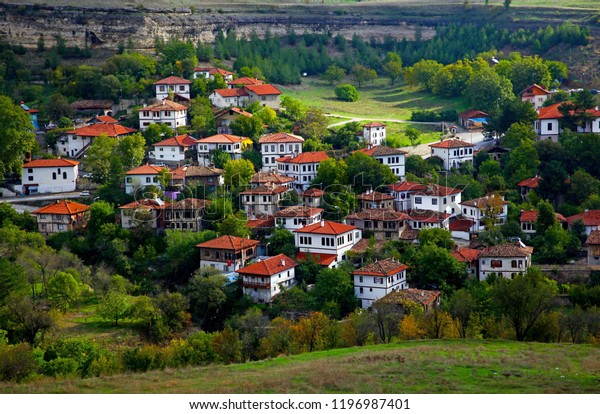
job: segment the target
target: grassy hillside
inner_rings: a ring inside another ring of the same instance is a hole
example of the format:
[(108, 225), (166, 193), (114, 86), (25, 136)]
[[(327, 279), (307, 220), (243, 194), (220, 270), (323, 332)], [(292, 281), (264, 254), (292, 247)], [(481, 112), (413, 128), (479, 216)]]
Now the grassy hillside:
[(499, 341), (457, 341), (419, 341), (318, 352), (238, 365), (170, 370), (114, 377), (73, 380), (62, 379), (53, 381), (46, 379), (25, 384), (0, 384), (4, 393), (274, 393), (600, 393), (600, 347), (589, 345), (523, 343)]

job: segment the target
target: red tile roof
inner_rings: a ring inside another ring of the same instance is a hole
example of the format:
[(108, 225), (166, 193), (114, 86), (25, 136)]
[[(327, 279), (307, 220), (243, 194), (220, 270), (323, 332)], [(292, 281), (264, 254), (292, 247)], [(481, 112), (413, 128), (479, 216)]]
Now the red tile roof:
[(121, 209), (138, 209), (159, 210), (164, 209), (170, 206), (170, 204), (161, 200), (149, 199), (140, 199), (142, 200), (137, 200), (119, 207)]
[(106, 115), (102, 115), (94, 117), (94, 119), (98, 120), (98, 121), (103, 123), (114, 124), (118, 123), (118, 121), (110, 116)]
[(263, 195), (271, 195), (283, 193), (289, 191), (288, 187), (283, 186), (267, 185), (260, 185), (255, 187), (251, 188), (240, 193), (240, 195), (250, 195), (254, 194)]
[(470, 231), (472, 227), (475, 223), (474, 221), (462, 216), (456, 216), (458, 217), (451, 218), (449, 222), (449, 227), (450, 231), (466, 232)]
[(46, 214), (67, 215), (71, 215), (81, 213), (87, 211), (90, 207), (86, 205), (70, 201), (58, 201), (48, 205), (36, 210), (31, 214)]
[(136, 132), (136, 130), (131, 128), (125, 127), (118, 124), (113, 124), (98, 123), (86, 126), (72, 130), (66, 132), (66, 134), (72, 134), (78, 136), (82, 136), (97, 137), (101, 135), (106, 135), (110, 137), (115, 137), (132, 133)]
[(227, 84), (230, 85), (260, 85), (264, 84), (264, 82), (258, 79), (246, 77), (242, 77), (228, 82)]
[(23, 168), (40, 168), (63, 167), (72, 167), (77, 166), (80, 162), (61, 158), (55, 159), (43, 159), (33, 160), (28, 162), (23, 165)]
[(451, 253), (451, 255), (459, 261), (468, 263), (472, 262), (477, 261), (481, 250), (474, 249), (465, 247), (462, 247)]
[[(524, 223), (533, 222), (537, 222), (538, 212), (537, 210), (531, 210), (527, 211), (521, 211), (520, 222)], [(567, 220), (564, 216), (559, 213), (555, 213), (555, 214), (557, 221), (562, 222), (567, 222)]]
[(326, 193), (322, 190), (317, 188), (310, 188), (300, 193), (300, 196), (305, 197), (321, 197)]
[(470, 143), (457, 138), (449, 138), (451, 139), (446, 139), (440, 142), (429, 144), (430, 147), (437, 148), (442, 148), (447, 149), (451, 148), (474, 147), (477, 145)]
[(268, 276), (272, 276), (279, 273), (293, 268), (297, 266), (296, 262), (284, 254), (281, 254), (252, 264), (238, 270), (238, 273), (242, 275)]
[(592, 230), (589, 235), (585, 243), (587, 245), (600, 245), (600, 230)]
[(170, 76), (168, 77), (160, 80), (156, 82), (154, 82), (154, 85), (170, 85), (187, 84), (191, 84), (192, 82), (186, 79), (181, 78), (176, 76)]
[(212, 202), (209, 200), (192, 198), (188, 198), (173, 203), (169, 205), (169, 209), (174, 210), (191, 210), (202, 209)]
[(407, 152), (399, 149), (385, 146), (381, 145), (377, 145), (368, 149), (364, 148), (359, 150), (356, 150), (372, 157), (384, 156), (401, 155), (407, 154)]
[[(538, 115), (538, 119), (561, 119), (564, 115), (560, 112), (559, 107), (564, 103), (570, 103), (568, 102), (562, 102), (551, 105), (547, 107), (540, 108)], [(600, 112), (594, 108), (591, 108), (584, 111), (594, 117), (600, 117)], [(571, 110), (570, 113), (574, 113)]]
[(301, 143), (305, 140), (300, 136), (284, 132), (278, 132), (276, 133), (268, 134), (263, 136), (259, 139), (259, 143)]
[(245, 89), (241, 88), (233, 88), (229, 89), (215, 89), (214, 92), (215, 93), (223, 97), (233, 97), (246, 96), (248, 95)]
[(197, 140), (197, 144), (211, 143), (224, 144), (239, 143), (248, 138), (227, 134), (217, 134), (212, 136), (204, 138)]
[(126, 175), (155, 175), (161, 172), (164, 167), (154, 166), (156, 165), (150, 165), (146, 164), (135, 168), (126, 172)]
[(324, 266), (330, 266), (333, 262), (337, 260), (337, 254), (312, 253), (298, 252), (295, 259), (303, 261), (307, 260), (312, 257), (319, 265)]
[(352, 272), (352, 274), (357, 275), (387, 276), (391, 276), (404, 270), (408, 269), (408, 266), (399, 262), (394, 259), (389, 258), (369, 264)]
[(219, 118), (219, 117), (229, 113), (230, 112), (234, 112), (238, 114), (246, 117), (251, 118), (253, 117), (253, 114), (236, 107), (230, 107), (232, 108), (227, 108), (222, 110), (215, 114), (215, 118)]
[(409, 220), (414, 221), (429, 223), (438, 223), (442, 222), (450, 217), (450, 214), (442, 212), (433, 211), (427, 210), (412, 210), (407, 213), (409, 217)]
[(474, 109), (469, 109), (465, 111), (458, 114), (459, 119), (460, 118), (466, 119), (475, 118), (484, 118), (489, 116), (490, 115), (482, 111)]
[(402, 221), (408, 219), (408, 217), (405, 213), (390, 209), (385, 209), (365, 209), (359, 212), (355, 212), (348, 215), (346, 218), (350, 220), (362, 220), (385, 221)]
[(280, 95), (282, 92), (277, 89), (277, 88), (270, 84), (263, 84), (261, 85), (246, 85), (243, 87), (247, 90), (252, 92), (257, 95)]
[(200, 248), (204, 248), (221, 249), (239, 251), (258, 245), (260, 242), (256, 240), (247, 239), (233, 236), (225, 235), (209, 241), (195, 245)]
[(424, 190), (428, 187), (427, 186), (423, 184), (406, 181), (401, 182), (393, 184), (387, 186), (392, 190), (397, 192), (416, 191), (420, 191)]
[(583, 221), (585, 226), (600, 226), (600, 210), (589, 210), (582, 213), (565, 218), (569, 224), (569, 225), (573, 225), (576, 221)]
[(394, 197), (388, 194), (382, 193), (376, 191), (372, 191), (372, 192), (360, 194), (357, 198), (359, 200), (370, 201), (374, 201), (372, 202), (379, 201), (392, 200), (395, 198)]
[(540, 178), (538, 176), (534, 176), (536, 177), (526, 179), (518, 183), (517, 186), (522, 187), (532, 188), (536, 188), (538, 187)]
[(163, 101), (155, 104), (146, 106), (138, 109), (139, 112), (146, 111), (156, 112), (159, 111), (170, 111), (187, 110), (187, 107), (181, 104), (171, 101), (165, 98)]
[(293, 206), (285, 208), (274, 214), (275, 217), (311, 217), (319, 214), (324, 211), (322, 208), (315, 208), (304, 206), (299, 205), (297, 206)]
[(337, 235), (349, 232), (358, 229), (354, 226), (348, 225), (330, 221), (322, 220), (323, 221), (314, 224), (303, 227), (293, 231), (299, 233), (321, 234), (332, 235)]
[(275, 220), (273, 216), (265, 216), (261, 217), (258, 217), (254, 219), (251, 219), (247, 220), (247, 227), (250, 229), (267, 228), (271, 228), (275, 227)]
[(471, 207), (480, 208), (484, 208), (489, 207), (490, 201), (494, 201), (499, 204), (506, 205), (510, 204), (510, 202), (503, 200), (502, 196), (497, 194), (489, 195), (461, 202), (461, 205)]
[(523, 247), (518, 246), (514, 244), (507, 243), (503, 244), (487, 247), (480, 253), (479, 257), (525, 257), (530, 255), (533, 249), (533, 248), (527, 246)]
[(184, 134), (186, 135), (181, 135), (166, 139), (151, 145), (155, 146), (170, 146), (189, 147), (196, 144), (197, 140), (188, 134)]
[(319, 163), (330, 158), (324, 151), (318, 151), (316, 152), (304, 152), (293, 158), (289, 157), (290, 156), (277, 159), (278, 162), (291, 163), (299, 164), (308, 163)]
[(418, 190), (415, 194), (419, 195), (438, 196), (446, 196), (463, 192), (461, 189), (447, 187), (436, 184), (431, 184), (422, 189)]
[(520, 92), (521, 96), (523, 97), (527, 97), (539, 95), (549, 95), (550, 91), (547, 90), (540, 86), (536, 84), (534, 84), (529, 86)]
[(285, 184), (291, 182), (295, 180), (294, 178), (272, 172), (258, 172), (252, 176), (250, 182), (252, 183), (265, 184), (269, 183), (280, 184)]
[(379, 122), (375, 121), (367, 124), (364, 124), (363, 127), (371, 128), (374, 127), (385, 127), (386, 125), (386, 124)]
[(196, 67), (193, 72), (208, 72), (209, 75), (213, 75), (218, 74), (222, 76), (232, 75), (235, 73), (220, 68), (208, 67)]

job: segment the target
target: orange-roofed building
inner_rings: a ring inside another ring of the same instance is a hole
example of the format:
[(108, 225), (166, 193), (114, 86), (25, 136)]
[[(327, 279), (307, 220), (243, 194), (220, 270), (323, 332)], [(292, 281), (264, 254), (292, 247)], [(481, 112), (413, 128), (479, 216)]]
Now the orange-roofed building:
[(61, 200), (43, 207), (31, 213), (35, 216), (38, 223), (38, 228), (41, 233), (46, 236), (60, 232), (81, 230), (86, 226), (89, 219), (89, 206), (74, 202)]
[(451, 254), (455, 259), (462, 263), (466, 264), (467, 273), (469, 277), (477, 278), (478, 272), (478, 258), (481, 250), (474, 249), (466, 247), (459, 247), (454, 250)]
[(208, 166), (211, 162), (211, 156), (212, 152), (218, 149), (226, 153), (234, 160), (239, 160), (243, 151), (252, 147), (252, 140), (246, 137), (227, 134), (217, 134), (197, 140), (197, 149), (199, 165)]
[(393, 184), (387, 186), (387, 187), (394, 198), (395, 209), (401, 211), (407, 211), (413, 208), (412, 204), (411, 197), (414, 193), (419, 192), (424, 190), (428, 187), (423, 184), (407, 181), (404, 181)]
[(357, 197), (358, 202), (358, 206), (360, 210), (365, 209), (392, 209), (394, 204), (394, 197), (389, 194), (371, 190), (369, 188), (365, 193), (361, 194)]
[(65, 135), (59, 138), (56, 146), (59, 154), (76, 159), (80, 158), (98, 136), (105, 135), (114, 138), (119, 138), (136, 132), (137, 130), (113, 123), (96, 123), (65, 132)]
[(263, 135), (259, 140), (261, 153), (263, 162), (262, 171), (273, 171), (277, 169), (277, 165), (276, 160), (285, 157), (295, 157), (301, 153), (304, 139), (300, 136), (284, 132), (279, 132)]
[[(562, 131), (561, 122), (563, 115), (560, 109), (561, 105), (565, 104), (570, 102), (566, 102), (562, 103), (558, 103), (545, 107), (540, 108), (538, 111), (538, 119), (534, 124), (534, 130), (537, 132), (539, 139), (550, 139), (557, 143), (559, 135)], [(586, 110), (585, 112), (590, 119), (585, 122), (585, 124), (577, 127), (577, 132), (582, 133), (600, 133), (600, 111), (597, 106)]]
[(150, 165), (146, 164), (135, 168), (126, 172), (125, 181), (125, 192), (128, 194), (133, 194), (137, 191), (151, 185), (158, 186), (160, 185), (158, 177), (164, 167), (155, 165)]
[(112, 124), (117, 124), (118, 122), (117, 120), (112, 117), (108, 115), (99, 115), (92, 118), (88, 121), (87, 120), (87, 124), (95, 124), (99, 123)]
[(139, 109), (138, 108), (139, 114), (140, 130), (145, 130), (150, 124), (164, 124), (173, 129), (187, 125), (187, 114), (188, 108), (181, 104), (164, 98), (161, 102), (151, 105), (145, 106)]
[(294, 157), (289, 156), (276, 159), (278, 173), (295, 178), (294, 187), (299, 192), (309, 189), (308, 188), (315, 177), (320, 163), (330, 158), (324, 151), (318, 151), (316, 152), (304, 152)]
[(233, 107), (224, 109), (215, 114), (217, 134), (232, 134), (231, 126), (230, 128), (231, 123), (235, 122), (239, 117), (252, 118), (254, 115), (237, 107)]
[(346, 259), (346, 252), (352, 248), (362, 237), (362, 231), (354, 226), (335, 222), (322, 220), (322, 221), (298, 229), (294, 231), (295, 237), (295, 244), (300, 252), (326, 254), (336, 255), (336, 260), (331, 263), (330, 267), (336, 267), (342, 261)]
[(444, 169), (448, 171), (454, 168), (459, 168), (462, 163), (469, 162), (473, 163), (474, 151), (476, 145), (457, 138), (449, 138), (429, 145), (431, 149), (431, 156), (440, 158), (443, 162)]
[(23, 165), (21, 178), (22, 180), (21, 193), (26, 194), (71, 192), (76, 190), (77, 179), (78, 175), (78, 163), (80, 162), (61, 158), (56, 159), (41, 159), (29, 161)]
[(274, 216), (278, 226), (282, 226), (287, 230), (292, 231), (321, 221), (323, 209), (310, 207), (301, 205), (292, 206), (279, 210)]
[(211, 267), (219, 270), (225, 273), (236, 271), (245, 266), (252, 259), (256, 256), (256, 249), (260, 242), (255, 240), (226, 235), (197, 245), (200, 253), (200, 267)]
[(540, 177), (536, 175), (536, 176), (532, 178), (526, 179), (518, 183), (517, 185), (520, 189), (520, 193), (523, 198), (527, 197), (528, 193), (532, 190), (533, 190), (537, 189), (539, 185)]
[(536, 84), (533, 84), (522, 90), (520, 94), (523, 102), (528, 102), (532, 104), (536, 110), (542, 108), (544, 103), (550, 96), (551, 92), (540, 86)]
[(240, 77), (240, 78), (227, 82), (228, 86), (228, 88), (232, 89), (235, 88), (241, 88), (248, 85), (261, 85), (265, 83), (261, 80), (255, 78), (245, 77)]
[(248, 94), (250, 104), (254, 102), (259, 102), (261, 106), (266, 107), (270, 107), (271, 109), (278, 110), (280, 109), (280, 99), (281, 91), (274, 86), (270, 84), (263, 84), (261, 85), (246, 85), (244, 88)]
[(385, 142), (386, 138), (386, 124), (379, 122), (371, 122), (362, 126), (363, 128), (362, 137), (368, 148), (375, 146), (381, 145)]
[(388, 147), (383, 145), (378, 145), (370, 148), (366, 148), (358, 150), (375, 159), (384, 165), (389, 166), (392, 172), (401, 180), (403, 180), (405, 176), (405, 158), (406, 152), (397, 148)]
[(253, 187), (240, 193), (240, 200), (246, 213), (252, 216), (272, 215), (279, 210), (279, 205), (286, 197), (286, 193), (291, 190), (285, 186), (279, 186), (273, 183), (268, 183), (266, 184)]
[(322, 190), (317, 188), (310, 188), (301, 192), (300, 195), (302, 199), (303, 204), (309, 207), (319, 207), (322, 205), (323, 197), (326, 193)]
[[(538, 217), (538, 210), (523, 210), (520, 215), (520, 219), (521, 227), (522, 231), (526, 234), (534, 234), (536, 231), (536, 225)], [(564, 227), (568, 226), (568, 221), (564, 216), (559, 213), (555, 213), (556, 220)]]
[(388, 258), (367, 265), (358, 269), (353, 272), (354, 286), (355, 295), (361, 302), (361, 307), (365, 309), (370, 308), (373, 302), (385, 296), (394, 291), (404, 289), (408, 289), (408, 284), (406, 278), (406, 271), (409, 267), (399, 262), (394, 259)]
[(600, 210), (587, 210), (582, 213), (567, 217), (566, 219), (568, 223), (570, 230), (576, 222), (581, 221), (585, 227), (585, 233), (589, 236), (592, 231), (600, 229)]
[(220, 68), (214, 67), (196, 67), (194, 70), (194, 76), (193, 74), (194, 79), (201, 78), (213, 80), (217, 74), (221, 76), (223, 80), (227, 82), (233, 80), (234, 73)]
[(154, 83), (155, 89), (155, 95), (157, 100), (161, 100), (169, 98), (169, 93), (172, 92), (173, 94), (186, 100), (190, 100), (190, 88), (192, 82), (186, 79), (175, 76), (170, 76)]
[(147, 154), (151, 160), (169, 163), (172, 164), (176, 164), (184, 162), (186, 158), (186, 151), (193, 149), (198, 141), (188, 134), (185, 134), (166, 139), (162, 141), (152, 144), (153, 149)]
[(165, 210), (170, 204), (156, 197), (151, 199), (147, 198), (134, 201), (119, 207), (121, 214), (121, 227), (127, 229), (141, 226), (151, 228), (157, 231), (162, 231), (165, 227)]
[[(281, 92), (277, 88), (270, 84), (264, 84), (245, 85), (226, 89), (216, 89), (209, 95), (209, 99), (214, 106), (218, 108), (225, 108), (234, 106), (239, 107), (243, 107), (258, 101), (263, 106), (267, 106), (278, 111), (280, 107), (280, 98)], [(239, 79), (233, 82), (240, 81)]]
[(244, 294), (251, 296), (254, 301), (260, 303), (267, 303), (271, 302), (273, 297), (280, 293), (282, 290), (290, 288), (297, 284), (295, 277), (295, 268), (297, 264), (294, 260), (283, 254), (279, 255), (255, 262), (238, 270), (241, 280), (241, 284)]

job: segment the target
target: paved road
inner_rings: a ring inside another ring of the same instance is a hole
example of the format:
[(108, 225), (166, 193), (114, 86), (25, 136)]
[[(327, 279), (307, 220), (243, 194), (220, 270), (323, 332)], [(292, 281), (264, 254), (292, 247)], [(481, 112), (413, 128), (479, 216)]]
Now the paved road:
[(66, 199), (74, 199), (85, 198), (80, 195), (80, 192), (75, 192), (60, 193), (48, 194), (44, 194), (15, 197), (0, 198), (0, 202), (14, 203), (18, 203), (36, 201), (48, 201)]

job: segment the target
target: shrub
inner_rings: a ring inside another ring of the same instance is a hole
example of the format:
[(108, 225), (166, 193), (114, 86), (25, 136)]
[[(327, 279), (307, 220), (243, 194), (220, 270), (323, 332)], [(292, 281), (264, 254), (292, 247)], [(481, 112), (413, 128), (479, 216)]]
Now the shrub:
[(159, 347), (153, 345), (150, 345), (139, 348), (130, 348), (125, 351), (122, 356), (122, 361), (125, 369), (137, 372), (145, 372), (154, 369), (163, 369), (165, 365), (164, 357)]
[(196, 365), (206, 365), (216, 361), (216, 355), (212, 347), (212, 339), (213, 335), (204, 331), (200, 331), (195, 333), (187, 338), (187, 341), (190, 345), (194, 351), (193, 364)]
[(59, 357), (44, 363), (42, 367), (42, 373), (47, 376), (60, 377), (65, 377), (74, 376), (77, 372), (79, 365), (76, 360), (72, 358), (67, 358)]
[[(48, 346), (44, 354), (44, 360), (49, 363), (56, 359), (72, 359), (77, 365), (76, 369), (82, 378), (90, 375), (89, 371), (90, 367), (99, 354), (99, 350), (96, 344), (87, 339), (73, 338), (56, 341)], [(66, 362), (61, 362), (57, 365), (62, 369)], [(49, 375), (56, 375), (51, 373)]]
[(119, 373), (119, 362), (118, 357), (116, 354), (106, 351), (101, 353), (98, 358), (93, 361), (89, 368), (89, 375), (97, 377), (102, 376), (107, 376), (114, 375)]
[(339, 84), (335, 89), (336, 97), (340, 100), (347, 102), (356, 102), (359, 98), (359, 94), (357, 90), (353, 85), (347, 84)]
[(4, 345), (0, 347), (0, 380), (7, 381), (20, 381), (35, 373), (37, 368), (37, 364), (32, 352), (30, 345), (23, 343), (11, 346)]

